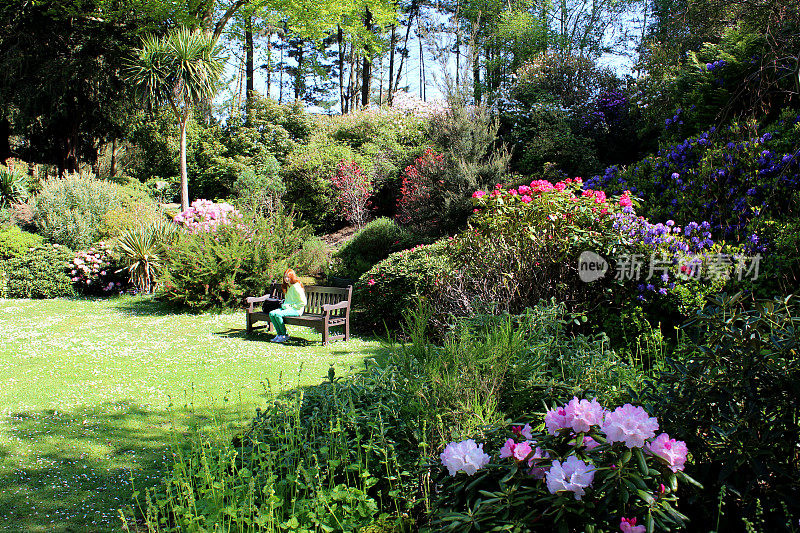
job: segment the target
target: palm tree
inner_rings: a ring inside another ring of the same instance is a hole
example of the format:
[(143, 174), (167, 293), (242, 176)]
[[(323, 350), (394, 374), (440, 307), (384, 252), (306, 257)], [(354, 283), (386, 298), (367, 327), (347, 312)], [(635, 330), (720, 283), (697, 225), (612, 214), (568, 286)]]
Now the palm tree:
[(134, 85), (141, 98), (156, 105), (169, 105), (180, 125), (181, 209), (187, 211), (189, 203), (186, 161), (186, 130), (192, 106), (210, 100), (217, 90), (217, 84), (225, 65), (219, 56), (220, 50), (214, 37), (199, 30), (192, 31), (185, 27), (180, 27), (161, 37), (151, 36), (144, 38), (141, 48), (137, 49), (135, 58), (127, 64), (127, 80)]

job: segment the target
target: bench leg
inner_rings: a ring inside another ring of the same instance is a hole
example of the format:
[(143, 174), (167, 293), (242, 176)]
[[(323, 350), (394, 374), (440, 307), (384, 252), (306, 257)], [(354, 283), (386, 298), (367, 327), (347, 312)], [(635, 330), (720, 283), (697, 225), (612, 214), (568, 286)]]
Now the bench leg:
[(329, 329), (328, 323), (326, 320), (323, 325), (322, 338), (322, 342), (323, 346), (327, 345), (328, 343)]
[(345, 325), (345, 335), (344, 340), (348, 342), (350, 334), (349, 329), (349, 316), (346, 320)]
[(252, 318), (251, 320), (251, 315), (248, 311), (248, 313), (246, 313), (246, 329), (248, 334), (252, 333), (253, 329)]

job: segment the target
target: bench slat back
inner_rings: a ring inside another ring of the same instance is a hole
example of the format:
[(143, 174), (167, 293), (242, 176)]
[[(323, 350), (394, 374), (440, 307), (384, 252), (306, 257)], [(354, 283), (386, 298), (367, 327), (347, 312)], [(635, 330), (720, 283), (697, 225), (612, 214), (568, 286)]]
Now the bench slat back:
[[(328, 287), (309, 286), (304, 288), (307, 298), (307, 302), (304, 313), (319, 314), (323, 314), (322, 305), (335, 304), (347, 300), (350, 295), (350, 290), (346, 288)], [(274, 283), (271, 292), (274, 297), (283, 297), (280, 283)], [(331, 316), (345, 316), (345, 309), (338, 309), (331, 312)]]

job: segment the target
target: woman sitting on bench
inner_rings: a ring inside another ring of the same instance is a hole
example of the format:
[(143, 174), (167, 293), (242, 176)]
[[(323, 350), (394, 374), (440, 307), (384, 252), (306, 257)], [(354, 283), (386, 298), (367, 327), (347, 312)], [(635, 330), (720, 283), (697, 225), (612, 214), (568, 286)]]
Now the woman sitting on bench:
[(276, 309), (269, 312), (269, 316), (270, 320), (274, 326), (277, 334), (270, 342), (283, 343), (289, 338), (283, 318), (289, 316), (301, 316), (308, 301), (305, 292), (295, 272), (291, 269), (287, 269), (283, 277), (282, 289), (285, 296), (285, 299), (280, 309)]

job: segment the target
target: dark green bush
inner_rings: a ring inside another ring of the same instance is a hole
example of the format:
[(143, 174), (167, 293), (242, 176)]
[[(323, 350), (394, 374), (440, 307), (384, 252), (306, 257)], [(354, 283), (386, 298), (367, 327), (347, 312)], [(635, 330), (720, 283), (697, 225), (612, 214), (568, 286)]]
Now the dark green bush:
[(385, 218), (379, 218), (368, 223), (360, 230), (335, 253), (333, 258), (335, 262), (332, 274), (339, 277), (356, 279), (392, 253), (411, 247), (415, 240), (412, 234), (391, 219)]
[(707, 516), (708, 509), (717, 507), (715, 500), (722, 486), (726, 487), (726, 516), (730, 523), (720, 524), (719, 530), (738, 529), (742, 519), (758, 522), (757, 502), (763, 505), (769, 531), (777, 531), (786, 524), (785, 504), (795, 516), (800, 508), (800, 475), (797, 444), (800, 437), (800, 356), (800, 318), (797, 303), (792, 299), (763, 300), (748, 305), (741, 293), (733, 296), (723, 295), (716, 298), (686, 326), (685, 345), (668, 361), (669, 369), (652, 382), (645, 397), (667, 433), (681, 433), (697, 465), (696, 476), (707, 488), (701, 495), (694, 495), (691, 510), (683, 510), (699, 519)]
[(365, 311), (363, 318), (364, 325), (379, 326), (382, 330), (384, 322), (389, 328), (395, 329), (401, 322), (404, 311), (415, 308), (420, 298), (436, 298), (437, 286), (438, 282), (452, 266), (444, 252), (449, 245), (448, 239), (429, 245), (421, 245), (414, 248), (393, 253), (361, 276), (354, 287), (355, 304)]
[(13, 259), (25, 254), (31, 249), (43, 243), (43, 239), (41, 236), (23, 231), (16, 225), (5, 225), (0, 228), (0, 261)]
[(247, 296), (264, 295), (272, 281), (280, 279), (288, 266), (288, 262), (301, 248), (308, 236), (306, 229), (295, 226), (293, 219), (282, 211), (278, 211), (266, 218), (252, 218), (239, 224), (222, 225), (213, 233), (182, 234), (174, 244), (167, 246), (165, 256), (165, 269), (160, 281), (161, 286), (160, 297), (171, 304), (193, 310), (201, 310), (213, 308), (239, 307)]
[(72, 281), (68, 273), (74, 254), (68, 247), (57, 245), (40, 245), (27, 253), (5, 262), (4, 267), (7, 277), (7, 296), (13, 298), (51, 298), (73, 296), (75, 291)]

